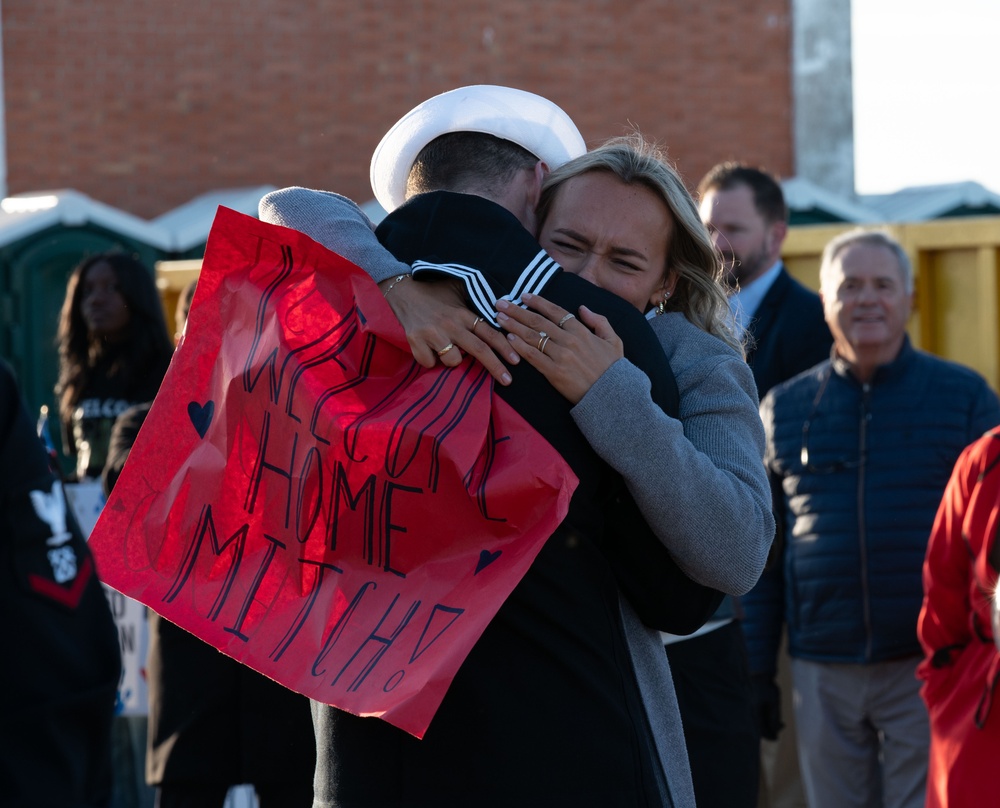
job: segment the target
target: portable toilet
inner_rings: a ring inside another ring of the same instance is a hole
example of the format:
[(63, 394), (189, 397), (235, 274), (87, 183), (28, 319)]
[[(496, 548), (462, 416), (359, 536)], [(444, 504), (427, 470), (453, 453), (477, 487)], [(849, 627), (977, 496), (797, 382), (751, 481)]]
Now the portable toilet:
[(257, 216), (260, 199), (276, 188), (270, 184), (252, 187), (220, 189), (202, 194), (150, 221), (170, 234), (172, 248), (171, 258), (175, 260), (195, 259), (203, 257), (210, 230), (219, 206), (224, 206), (253, 217)]
[[(56, 329), (69, 275), (77, 264), (88, 255), (115, 249), (135, 254), (152, 272), (156, 262), (170, 254), (170, 234), (161, 227), (97, 201), (72, 189), (11, 196), (0, 201), (0, 309), (3, 313), (0, 335), (0, 355), (14, 366), (29, 410), (36, 414), (44, 404), (53, 415), (57, 412), (53, 390), (58, 372)], [(53, 418), (50, 424), (53, 439), (59, 449), (58, 418)]]

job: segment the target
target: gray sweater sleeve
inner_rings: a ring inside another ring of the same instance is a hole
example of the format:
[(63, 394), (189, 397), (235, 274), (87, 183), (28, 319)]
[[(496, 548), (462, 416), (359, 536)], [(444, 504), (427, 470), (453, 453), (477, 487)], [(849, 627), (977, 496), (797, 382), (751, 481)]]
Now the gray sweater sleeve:
[(289, 187), (269, 193), (262, 198), (259, 204), (259, 220), (299, 231), (360, 267), (377, 283), (397, 275), (410, 273), (410, 267), (394, 258), (376, 239), (372, 223), (356, 203), (345, 197), (335, 193), (298, 187)]
[[(764, 434), (757, 407), (756, 388), (749, 367), (732, 349), (685, 321), (654, 325), (674, 369), (680, 392), (680, 420), (667, 416), (651, 401), (645, 376), (626, 359), (615, 363), (572, 410), (575, 421), (597, 452), (623, 475), (644, 516), (684, 572), (696, 581), (732, 595), (743, 595), (753, 587), (763, 569), (774, 532), (769, 486), (763, 464)], [(679, 313), (656, 319), (684, 318)]]

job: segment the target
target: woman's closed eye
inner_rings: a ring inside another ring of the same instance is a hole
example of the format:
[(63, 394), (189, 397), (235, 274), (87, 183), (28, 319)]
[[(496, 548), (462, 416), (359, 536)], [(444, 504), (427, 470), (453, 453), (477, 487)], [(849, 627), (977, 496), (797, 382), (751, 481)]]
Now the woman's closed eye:
[(580, 244), (571, 242), (564, 240), (558, 240), (554, 239), (552, 243), (554, 247), (563, 252), (577, 254), (585, 251), (584, 246)]
[(615, 267), (623, 271), (632, 272), (644, 272), (644, 267), (640, 266), (633, 262), (623, 258), (617, 258), (612, 261)]

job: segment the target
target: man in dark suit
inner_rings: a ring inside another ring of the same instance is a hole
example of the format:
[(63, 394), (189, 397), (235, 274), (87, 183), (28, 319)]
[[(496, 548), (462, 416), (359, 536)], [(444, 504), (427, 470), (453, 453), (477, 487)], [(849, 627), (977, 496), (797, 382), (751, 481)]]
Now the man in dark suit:
[(788, 228), (788, 213), (781, 187), (775, 178), (760, 170), (735, 163), (723, 163), (710, 170), (698, 187), (701, 216), (726, 262), (734, 312), (740, 324), (752, 338), (747, 352), (761, 399), (774, 386), (828, 358), (832, 342), (818, 295), (801, 284), (788, 273), (781, 260), (781, 250)]
[[(832, 342), (819, 296), (792, 277), (781, 262), (781, 249), (788, 230), (788, 211), (778, 179), (761, 170), (729, 161), (715, 166), (699, 183), (700, 213), (727, 265), (733, 313), (748, 336), (747, 355), (761, 398), (774, 386), (829, 358)], [(794, 728), (788, 727), (777, 744), (783, 716), (791, 716), (787, 655), (783, 655), (779, 684), (770, 676), (750, 671), (753, 709), (760, 738), (765, 740), (759, 804), (762, 808), (788, 808), (804, 804), (795, 755)], [(704, 689), (705, 670), (696, 670), (698, 687)], [(681, 688), (678, 684), (682, 715), (688, 724)], [(672, 668), (678, 680), (676, 657), (670, 654)], [(700, 757), (691, 752), (692, 768)], [(746, 678), (744, 672), (734, 672), (734, 677)], [(699, 778), (695, 774), (696, 792)]]

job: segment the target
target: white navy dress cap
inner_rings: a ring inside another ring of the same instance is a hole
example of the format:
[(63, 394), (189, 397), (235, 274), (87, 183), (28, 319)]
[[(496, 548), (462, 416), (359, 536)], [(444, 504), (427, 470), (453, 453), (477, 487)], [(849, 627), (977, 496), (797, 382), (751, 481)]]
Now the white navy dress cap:
[(414, 108), (393, 125), (375, 149), (370, 166), (370, 180), (375, 197), (388, 213), (403, 204), (409, 171), (419, 152), (434, 139), (444, 134), (456, 132), (476, 132), (488, 134), (514, 142), (529, 151), (553, 169), (587, 151), (583, 137), (569, 116), (557, 105), (538, 95), (518, 89), (493, 85), (473, 85), (449, 91), (433, 97)]

